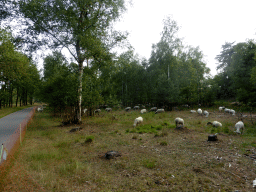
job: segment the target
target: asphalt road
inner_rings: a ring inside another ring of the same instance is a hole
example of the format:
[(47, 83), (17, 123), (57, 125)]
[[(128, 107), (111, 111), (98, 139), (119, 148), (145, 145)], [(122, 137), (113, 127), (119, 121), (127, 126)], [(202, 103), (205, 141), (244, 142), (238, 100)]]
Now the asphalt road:
[(33, 107), (28, 108), (24, 109), (21, 110), (8, 115), (0, 119), (0, 145), (1, 147), (3, 142), (5, 144), (13, 133), (14, 133), (23, 121), (23, 120), (27, 119), (27, 121), (31, 118), (27, 116), (29, 115), (29, 114), (33, 109)]

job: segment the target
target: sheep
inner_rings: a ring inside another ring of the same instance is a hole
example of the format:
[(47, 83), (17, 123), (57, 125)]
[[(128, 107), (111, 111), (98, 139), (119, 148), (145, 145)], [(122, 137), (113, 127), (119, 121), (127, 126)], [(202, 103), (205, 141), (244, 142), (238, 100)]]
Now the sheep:
[(233, 115), (231, 116), (235, 116), (235, 110), (231, 109), (230, 109), (229, 113)]
[(194, 110), (190, 110), (190, 113), (196, 113), (196, 111)]
[(138, 106), (134, 106), (134, 110), (138, 110), (140, 107)]
[(204, 117), (208, 117), (209, 113), (208, 111), (204, 111), (203, 114), (204, 115), (206, 116)]
[(160, 113), (162, 113), (166, 111), (163, 109), (157, 109), (155, 113), (155, 114)]
[(184, 120), (181, 118), (177, 117), (175, 120), (176, 126), (176, 128), (178, 124), (182, 124), (180, 125), (184, 126)]
[(202, 115), (202, 110), (199, 108), (197, 111), (198, 114), (201, 115)]
[(189, 108), (191, 107), (187, 104), (184, 105), (182, 105), (182, 107)]
[(136, 125), (141, 124), (143, 122), (143, 118), (141, 116), (137, 118), (136, 118), (134, 122), (133, 126), (136, 127)]
[(226, 108), (224, 106), (220, 106), (219, 108), (219, 112), (220, 112)]
[[(235, 129), (237, 129), (233, 132), (241, 134), (243, 133), (244, 125), (243, 121), (240, 121), (235, 124)], [(241, 132), (240, 133), (240, 131), (241, 131)]]
[(38, 112), (42, 112), (43, 111), (43, 107), (38, 107), (37, 110)]
[(152, 111), (157, 111), (157, 107), (153, 107), (149, 110)]
[(224, 112), (229, 113), (230, 111), (230, 109), (226, 108), (225, 107)]
[(110, 112), (112, 112), (112, 108), (106, 108), (105, 111)]
[(142, 114), (147, 112), (147, 110), (146, 109), (142, 109), (141, 112)]
[(83, 111), (83, 113), (86, 113), (87, 109), (85, 108)]
[(127, 107), (126, 106), (125, 111), (130, 111), (131, 109), (131, 107)]
[(208, 122), (207, 125), (211, 124), (212, 125), (214, 126), (212, 127), (222, 127), (222, 124), (221, 123), (217, 121), (212, 121), (214, 122)]
[(93, 112), (96, 114), (97, 112), (99, 114), (101, 111), (101, 109), (97, 109)]

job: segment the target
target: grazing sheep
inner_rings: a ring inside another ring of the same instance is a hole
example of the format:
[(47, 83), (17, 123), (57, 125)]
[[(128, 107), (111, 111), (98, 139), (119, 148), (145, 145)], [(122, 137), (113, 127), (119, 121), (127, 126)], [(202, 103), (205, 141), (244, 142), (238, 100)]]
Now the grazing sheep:
[(37, 110), (38, 112), (42, 112), (43, 111), (43, 107), (38, 107)]
[(211, 124), (212, 125), (214, 126), (212, 127), (222, 127), (222, 124), (221, 123), (217, 121), (212, 121), (214, 122), (208, 122), (207, 125)]
[(97, 112), (99, 114), (101, 111), (101, 109), (97, 109), (93, 112), (96, 114)]
[(204, 115), (206, 116), (204, 117), (208, 117), (209, 113), (208, 111), (204, 111), (203, 114)]
[(189, 108), (191, 107), (187, 104), (184, 105), (182, 105), (182, 107)]
[(225, 107), (224, 112), (229, 113), (230, 111), (230, 109), (226, 108)]
[(196, 111), (194, 110), (190, 110), (190, 113), (196, 113)]
[(106, 108), (105, 111), (110, 112), (112, 112), (112, 108)]
[(85, 108), (83, 111), (83, 113), (86, 113), (87, 109)]
[(138, 106), (134, 106), (134, 110), (138, 110), (140, 107)]
[(226, 108), (224, 106), (220, 106), (219, 108), (219, 112), (220, 112)]
[(231, 109), (230, 109), (229, 113), (233, 115), (234, 117), (235, 115), (235, 110)]
[(199, 108), (197, 111), (198, 114), (201, 115), (202, 115), (202, 110)]
[(147, 112), (147, 110), (146, 109), (142, 109), (141, 112), (142, 114)]
[(136, 127), (136, 125), (141, 124), (143, 122), (143, 118), (141, 117), (139, 117), (135, 119), (133, 126)]
[(153, 107), (149, 110), (152, 111), (157, 111), (157, 107)]
[(131, 109), (131, 107), (127, 107), (126, 106), (125, 111), (130, 111)]
[(237, 129), (233, 132), (241, 134), (243, 133), (244, 126), (244, 123), (241, 121), (237, 122), (235, 125), (235, 129)]
[(178, 124), (182, 124), (180, 125), (184, 126), (184, 120), (181, 118), (177, 117), (175, 120), (176, 126), (176, 128)]
[(163, 109), (157, 109), (155, 113), (155, 114), (160, 113), (162, 113), (166, 111)]

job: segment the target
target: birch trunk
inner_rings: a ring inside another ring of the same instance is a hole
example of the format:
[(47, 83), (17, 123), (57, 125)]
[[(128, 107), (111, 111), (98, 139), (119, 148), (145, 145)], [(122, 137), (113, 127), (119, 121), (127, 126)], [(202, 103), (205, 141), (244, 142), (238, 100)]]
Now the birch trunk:
[(79, 63), (78, 79), (79, 84), (78, 87), (78, 106), (77, 115), (77, 119), (79, 124), (82, 123), (81, 116), (82, 95), (82, 85), (83, 69), (83, 63)]

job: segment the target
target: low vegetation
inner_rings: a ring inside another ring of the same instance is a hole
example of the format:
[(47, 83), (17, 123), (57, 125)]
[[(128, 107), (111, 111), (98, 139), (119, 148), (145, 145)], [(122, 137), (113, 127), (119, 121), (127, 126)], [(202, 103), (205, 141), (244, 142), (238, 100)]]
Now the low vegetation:
[[(234, 126), (237, 121), (237, 117), (209, 110), (210, 114), (207, 118), (184, 111), (167, 112), (160, 114), (147, 113), (142, 115), (144, 122), (133, 129), (133, 122), (140, 112), (113, 111), (111, 115), (105, 112), (93, 117), (83, 117), (84, 124), (80, 125), (81, 130), (74, 132), (70, 132), (71, 129), (78, 126), (70, 125), (60, 126), (61, 119), (53, 117), (45, 110), (41, 113), (36, 113), (33, 121), (28, 128), (23, 144), (19, 149), (17, 157), (4, 182), (4, 191), (220, 191), (253, 191), (252, 182), (256, 177), (255, 163), (256, 159), (256, 144), (255, 139), (256, 131), (249, 118), (244, 120), (246, 129), (244, 135), (238, 135), (234, 133)], [(184, 129), (176, 129), (174, 120), (177, 116), (184, 119), (185, 123)], [(104, 155), (109, 151), (117, 151), (122, 155), (111, 159), (106, 159)], [(224, 125), (220, 128), (214, 128), (206, 123), (214, 120), (220, 121)], [(214, 142), (207, 141), (209, 134), (217, 133), (218, 141)], [(113, 113), (116, 118), (112, 121)]]
[(4, 108), (0, 109), (0, 118), (1, 118), (17, 111), (30, 107), (32, 107), (32, 105), (28, 105), (26, 106), (16, 107), (8, 108)]

